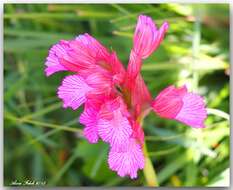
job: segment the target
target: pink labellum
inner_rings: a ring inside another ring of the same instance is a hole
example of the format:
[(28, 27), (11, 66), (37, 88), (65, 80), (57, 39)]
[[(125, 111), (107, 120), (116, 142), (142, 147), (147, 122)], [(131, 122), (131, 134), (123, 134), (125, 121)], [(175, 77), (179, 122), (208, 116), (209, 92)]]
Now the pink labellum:
[(80, 106), (86, 101), (86, 94), (93, 89), (87, 85), (83, 78), (77, 75), (71, 75), (66, 77), (65, 77), (62, 82), (62, 85), (58, 88), (58, 92), (57, 92), (59, 99), (60, 97), (63, 101), (63, 107), (65, 108), (70, 107), (74, 110), (78, 108)]
[(129, 175), (132, 179), (137, 178), (137, 173), (138, 169), (143, 169), (144, 167), (144, 157), (141, 145), (137, 143), (137, 141), (133, 138), (131, 138), (127, 141), (122, 141), (122, 144), (116, 148), (112, 147), (109, 153), (108, 162), (110, 169), (117, 172), (118, 175), (122, 177)]
[(79, 119), (80, 123), (84, 125), (85, 125), (84, 130), (84, 135), (90, 143), (97, 143), (99, 137), (98, 136), (97, 121), (98, 123), (98, 116), (101, 105), (100, 103), (94, 100), (87, 100), (87, 103), (86, 101), (84, 111), (81, 115)]
[(124, 115), (125, 110), (123, 110), (123, 108), (119, 103), (115, 101), (111, 101), (103, 106), (101, 109), (100, 118), (98, 122), (98, 133), (100, 137), (101, 137), (103, 141), (110, 143), (111, 146), (115, 146), (116, 147), (123, 142), (127, 141), (130, 136), (132, 133), (132, 129), (129, 121), (126, 115)]

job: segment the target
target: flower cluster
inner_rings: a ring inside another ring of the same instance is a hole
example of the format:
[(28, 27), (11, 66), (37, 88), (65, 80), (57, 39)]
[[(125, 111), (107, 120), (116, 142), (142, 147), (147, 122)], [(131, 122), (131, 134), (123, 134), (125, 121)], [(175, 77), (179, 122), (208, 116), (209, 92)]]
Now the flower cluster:
[(200, 128), (204, 127), (203, 123), (206, 117), (206, 111), (203, 99), (199, 95), (188, 92), (186, 86), (178, 88), (170, 86), (165, 89), (154, 99), (152, 97), (140, 73), (142, 62), (156, 50), (162, 41), (168, 28), (168, 23), (164, 22), (160, 28), (158, 29), (151, 18), (144, 15), (139, 15), (133, 39), (133, 47), (131, 51), (127, 69), (125, 69), (114, 51), (110, 52), (99, 42), (87, 33), (79, 36), (70, 41), (62, 40), (51, 48), (45, 64), (46, 65), (45, 72), (47, 76), (59, 71), (72, 71), (74, 74), (64, 78), (57, 92), (58, 97), (63, 101), (63, 107), (75, 110), (85, 103), (84, 110), (80, 117), (80, 123), (85, 126), (83, 133), (87, 140), (91, 143), (97, 143), (100, 138), (110, 145), (110, 151), (108, 157), (108, 163), (111, 170), (116, 171), (118, 175), (123, 177), (128, 175), (132, 178), (136, 178), (138, 169), (144, 169), (144, 156), (143, 152), (144, 138), (144, 134), (141, 124), (142, 119), (152, 110), (158, 115), (165, 118), (176, 120), (193, 127)]

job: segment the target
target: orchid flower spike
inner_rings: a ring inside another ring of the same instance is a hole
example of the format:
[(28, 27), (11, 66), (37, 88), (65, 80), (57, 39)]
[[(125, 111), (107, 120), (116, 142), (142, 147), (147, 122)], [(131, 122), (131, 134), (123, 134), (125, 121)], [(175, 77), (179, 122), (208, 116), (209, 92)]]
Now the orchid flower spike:
[(75, 73), (64, 78), (60, 87), (58, 87), (57, 95), (63, 102), (63, 107), (75, 110), (84, 104), (84, 110), (80, 117), (80, 123), (84, 125), (84, 137), (91, 143), (97, 143), (99, 139), (109, 144), (110, 149), (108, 157), (108, 164), (110, 169), (117, 172), (118, 176), (130, 176), (131, 179), (137, 178), (137, 171), (144, 168), (145, 162), (143, 151), (144, 141), (144, 133), (141, 124), (141, 120), (152, 110), (159, 116), (168, 119), (176, 120), (186, 125), (196, 128), (203, 128), (207, 114), (203, 98), (195, 93), (189, 92), (186, 86), (177, 88), (172, 85), (161, 91), (155, 99), (153, 99), (140, 73), (141, 67), (143, 60), (149, 57), (159, 46), (165, 36), (169, 26), (165, 21), (160, 28), (157, 28), (153, 20), (149, 17), (144, 15), (139, 15), (133, 39), (133, 46), (129, 58), (129, 62), (126, 70), (118, 58), (116, 52), (111, 52), (93, 37), (87, 33), (80, 35), (72, 40), (62, 40), (50, 48), (45, 64), (45, 74), (49, 76), (57, 72), (64, 71), (70, 71)]

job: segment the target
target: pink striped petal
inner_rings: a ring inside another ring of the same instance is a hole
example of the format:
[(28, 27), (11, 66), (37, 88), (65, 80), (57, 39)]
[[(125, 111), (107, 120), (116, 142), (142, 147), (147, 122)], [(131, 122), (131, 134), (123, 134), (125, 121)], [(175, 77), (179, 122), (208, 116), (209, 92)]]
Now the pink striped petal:
[(122, 106), (118, 104), (118, 106), (116, 101), (111, 101), (102, 106), (100, 114), (100, 118), (98, 122), (98, 133), (100, 137), (101, 137), (103, 141), (110, 143), (111, 146), (117, 146), (128, 139), (132, 133), (132, 129), (129, 121), (125, 114), (124, 115), (125, 110), (123, 110)]
[(148, 57), (160, 44), (165, 34), (168, 29), (168, 23), (166, 22), (165, 21), (159, 30), (158, 30), (154, 22), (150, 17), (142, 15), (140, 15), (138, 19), (138, 22), (135, 30), (134, 37), (134, 47), (133, 49), (137, 55), (144, 59)]
[(109, 93), (113, 87), (112, 74), (107, 71), (101, 68), (96, 68), (89, 72), (91, 73), (86, 76), (87, 75), (83, 75), (86, 77), (85, 80), (89, 86), (95, 89), (95, 93), (97, 94), (101, 94), (108, 91)]
[(123, 82), (124, 82), (125, 73), (126, 73), (125, 69), (123, 65), (118, 58), (116, 52), (113, 52), (111, 55), (110, 63), (111, 65), (111, 70), (113, 77), (113, 83), (115, 84), (119, 84)]
[(68, 53), (68, 57), (65, 59), (68, 60), (68, 64), (65, 60), (63, 63), (67, 68), (73, 67), (77, 67), (80, 68), (80, 71), (87, 69), (94, 68), (97, 64), (98, 66), (98, 62), (103, 61), (107, 62), (107, 61), (111, 55), (103, 45), (102, 45), (95, 39), (88, 34), (86, 33), (87, 34), (80, 35), (74, 40), (70, 41), (69, 45), (70, 49)]
[(98, 121), (98, 132), (103, 141), (108, 142), (109, 142), (111, 146), (117, 146), (122, 142), (127, 140), (130, 136), (132, 132), (131, 126), (129, 122), (126, 117), (122, 116), (122, 113), (118, 110), (116, 111), (115, 111), (113, 115), (113, 119), (109, 120), (101, 119)]
[[(93, 37), (87, 33), (83, 34), (85, 35), (80, 35), (74, 40), (81, 45), (79, 45), (76, 46), (77, 50), (85, 49), (87, 54), (88, 54), (92, 57), (105, 58), (109, 56), (109, 52), (108, 52), (107, 48), (106, 48), (98, 41)], [(85, 52), (84, 53), (85, 55)]]
[(137, 178), (137, 173), (138, 169), (143, 169), (144, 167), (144, 157), (141, 145), (137, 143), (137, 141), (133, 138), (131, 138), (127, 141), (122, 141), (122, 146), (117, 148), (113, 147), (112, 147), (109, 153), (108, 162), (110, 169), (117, 172), (118, 175), (122, 177), (129, 175), (132, 179)]
[(140, 115), (146, 108), (150, 107), (150, 103), (152, 99), (151, 96), (151, 95), (141, 75), (142, 74), (139, 74), (136, 79), (135, 82), (134, 86), (133, 86), (131, 94), (132, 98), (132, 105), (135, 109), (135, 113), (136, 117)]
[(204, 127), (204, 120), (206, 119), (207, 115), (204, 101), (202, 97), (196, 94), (188, 92), (186, 86), (184, 86), (180, 88), (176, 88), (173, 86), (169, 86), (161, 92), (159, 94), (155, 99), (152, 104), (152, 106), (155, 112), (160, 116), (165, 118), (174, 119), (179, 121), (187, 125), (189, 125), (196, 128), (200, 128)]
[(183, 106), (179, 113), (176, 115), (175, 119), (188, 125), (197, 128), (203, 128), (205, 127), (204, 122), (207, 116), (207, 110), (206, 112), (204, 101), (202, 97), (196, 94), (192, 93), (187, 93), (183, 98)]
[(63, 107), (65, 108), (70, 107), (74, 110), (76, 109), (86, 101), (86, 95), (92, 88), (87, 85), (83, 78), (77, 75), (70, 75), (72, 76), (68, 76), (63, 79), (62, 84), (58, 89), (58, 91), (57, 93), (59, 98), (63, 100)]
[(142, 146), (144, 143), (144, 132), (142, 127), (135, 121), (134, 120), (132, 126), (133, 130), (132, 137), (133, 137), (137, 140), (139, 141), (137, 142), (140, 142)]
[(136, 78), (140, 72), (142, 63), (142, 60), (140, 56), (136, 54), (133, 50), (131, 50), (130, 57), (127, 69), (127, 86), (128, 86), (132, 87), (135, 82), (134, 82)]
[(47, 58), (46, 59), (46, 63), (45, 61), (46, 68), (45, 70), (46, 76), (49, 76), (55, 73), (56, 72), (61, 71), (65, 71), (67, 70), (61, 63), (59, 59), (65, 56), (67, 53), (68, 48), (69, 48), (67, 40), (62, 42), (61, 41), (57, 44), (53, 45), (51, 49), (49, 50), (49, 54)]
[(87, 101), (85, 104), (84, 112), (81, 115), (79, 119), (80, 123), (84, 125), (85, 125), (84, 131), (84, 135), (90, 143), (97, 143), (98, 139), (99, 139), (98, 134), (97, 124), (98, 120), (98, 116), (99, 110), (101, 105), (100, 104), (93, 101)]
[(165, 34), (168, 29), (168, 24), (167, 22), (163, 23), (163, 24), (160, 29), (158, 29), (153, 21), (150, 17), (142, 15), (138, 16), (138, 20), (134, 35), (134, 43), (130, 55), (129, 63), (128, 63), (125, 86), (128, 88), (132, 88), (135, 84), (135, 80), (138, 75), (139, 75), (141, 68), (143, 60), (150, 56), (158, 47), (163, 39)]

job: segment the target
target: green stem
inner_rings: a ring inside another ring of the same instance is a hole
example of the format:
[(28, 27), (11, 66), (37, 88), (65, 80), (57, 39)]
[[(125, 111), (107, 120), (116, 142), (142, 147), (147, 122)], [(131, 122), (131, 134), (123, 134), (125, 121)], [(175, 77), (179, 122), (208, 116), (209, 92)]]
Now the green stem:
[(150, 158), (147, 150), (146, 143), (144, 143), (143, 150), (145, 158), (145, 165), (143, 171), (147, 184), (147, 186), (155, 187), (159, 186), (157, 178), (156, 172), (153, 166), (152, 162)]
[(207, 112), (208, 114), (212, 114), (223, 118), (227, 120), (230, 120), (230, 115), (227, 113), (223, 111), (216, 109), (211, 108), (207, 108)]

